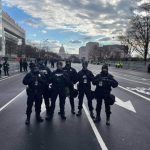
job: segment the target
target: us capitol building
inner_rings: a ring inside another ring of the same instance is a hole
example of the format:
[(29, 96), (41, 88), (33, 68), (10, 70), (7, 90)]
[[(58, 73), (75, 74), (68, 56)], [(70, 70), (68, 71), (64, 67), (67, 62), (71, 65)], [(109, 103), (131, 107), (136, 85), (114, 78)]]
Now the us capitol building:
[(58, 55), (63, 59), (66, 59), (70, 57), (71, 55), (65, 52), (65, 47), (64, 49), (63, 43), (61, 47), (60, 47)]

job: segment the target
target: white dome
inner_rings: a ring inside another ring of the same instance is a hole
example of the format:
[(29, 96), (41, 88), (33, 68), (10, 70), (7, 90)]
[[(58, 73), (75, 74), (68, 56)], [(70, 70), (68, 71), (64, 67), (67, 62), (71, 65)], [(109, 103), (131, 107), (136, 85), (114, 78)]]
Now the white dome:
[(65, 53), (65, 48), (64, 50), (63, 44), (60, 48), (59, 53)]

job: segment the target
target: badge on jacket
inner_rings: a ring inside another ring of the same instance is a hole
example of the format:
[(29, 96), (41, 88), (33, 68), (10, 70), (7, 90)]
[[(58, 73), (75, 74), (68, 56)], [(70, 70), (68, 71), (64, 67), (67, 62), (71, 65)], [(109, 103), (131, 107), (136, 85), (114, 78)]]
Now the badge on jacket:
[(64, 74), (54, 74), (58, 77), (59, 77), (63, 75)]
[(87, 76), (85, 74), (83, 77), (83, 83), (85, 83), (86, 85), (87, 81)]
[(35, 86), (38, 86), (38, 81), (36, 79), (35, 84)]
[(102, 81), (99, 81), (99, 86), (102, 87)]

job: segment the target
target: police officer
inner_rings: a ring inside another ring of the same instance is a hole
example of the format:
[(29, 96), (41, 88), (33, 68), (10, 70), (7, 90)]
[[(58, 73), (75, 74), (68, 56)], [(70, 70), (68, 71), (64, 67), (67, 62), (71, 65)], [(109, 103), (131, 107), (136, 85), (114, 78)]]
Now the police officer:
[(70, 82), (68, 77), (66, 73), (63, 70), (63, 66), (62, 62), (57, 62), (57, 70), (55, 70), (52, 74), (51, 82), (52, 84), (52, 91), (51, 102), (50, 113), (48, 117), (47, 116), (47, 120), (51, 120), (53, 117), (55, 106), (56, 100), (58, 95), (59, 95), (59, 99), (60, 111), (60, 115), (63, 120), (66, 120), (65, 111), (64, 112), (65, 106), (65, 101), (66, 97), (65, 88), (72, 82)]
[(71, 61), (70, 60), (66, 60), (66, 64), (64, 68), (63, 69), (68, 75), (71, 82), (70, 86), (68, 87), (69, 89), (69, 97), (70, 101), (71, 109), (72, 114), (75, 114), (74, 97), (74, 84), (77, 82), (78, 78), (77, 79), (78, 75), (75, 69), (71, 67)]
[(20, 72), (22, 72), (23, 62), (21, 57), (19, 62), (20, 68)]
[(43, 92), (42, 92), (46, 108), (46, 110), (47, 116), (50, 112), (50, 108), (49, 93), (49, 87), (51, 75), (51, 72), (49, 68), (45, 66), (43, 62), (41, 61), (43, 60), (39, 61), (38, 66), (39, 68), (41, 73), (42, 73), (44, 81), (43, 88)]
[(3, 64), (3, 68), (5, 76), (9, 76), (9, 64), (6, 59), (5, 62)]
[(29, 71), (27, 70), (28, 66), (28, 63), (26, 59), (25, 58), (22, 65), (23, 65), (24, 72), (25, 72)]
[(23, 84), (28, 86), (27, 89), (27, 108), (26, 110), (27, 118), (25, 123), (28, 125), (30, 124), (30, 117), (32, 110), (33, 103), (35, 103), (36, 120), (39, 122), (43, 122), (43, 120), (40, 115), (41, 110), (42, 98), (42, 91), (44, 80), (43, 82), (42, 74), (40, 74), (39, 68), (35, 65), (34, 65), (31, 71), (25, 76), (23, 80)]
[(78, 108), (79, 110), (77, 116), (81, 116), (82, 112), (82, 107), (83, 103), (84, 93), (86, 96), (88, 101), (88, 105), (91, 117), (94, 119), (93, 109), (92, 102), (91, 87), (91, 83), (93, 80), (94, 76), (91, 71), (90, 71), (87, 69), (88, 65), (88, 61), (87, 63), (86, 61), (82, 63), (83, 68), (82, 70), (78, 72), (78, 79), (79, 83), (78, 85), (79, 97), (78, 95), (79, 101)]
[(106, 125), (110, 125), (110, 116), (111, 112), (109, 102), (111, 90), (111, 86), (112, 87), (114, 88), (118, 86), (118, 82), (114, 79), (112, 75), (108, 73), (108, 67), (107, 65), (103, 65), (102, 68), (102, 70), (100, 74), (96, 75), (96, 76), (93, 81), (93, 84), (96, 85), (95, 95), (96, 97), (97, 103), (96, 110), (97, 116), (96, 114), (96, 119), (93, 121), (98, 122), (100, 122), (101, 118), (100, 116), (101, 108), (103, 100), (104, 100), (105, 104), (106, 120)]

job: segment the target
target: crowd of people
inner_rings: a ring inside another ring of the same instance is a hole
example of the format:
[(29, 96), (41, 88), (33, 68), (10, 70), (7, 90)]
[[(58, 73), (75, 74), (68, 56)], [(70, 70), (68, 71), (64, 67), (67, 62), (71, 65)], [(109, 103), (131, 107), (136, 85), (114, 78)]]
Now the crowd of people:
[[(70, 102), (71, 109), (71, 113), (79, 118), (82, 114), (83, 102), (84, 95), (86, 95), (89, 109), (90, 115), (94, 122), (96, 123), (100, 122), (101, 118), (100, 115), (103, 99), (105, 103), (106, 119), (106, 125), (110, 125), (110, 118), (112, 101), (111, 88), (114, 88), (118, 86), (118, 83), (108, 71), (108, 65), (103, 65), (101, 70), (99, 74), (95, 76), (93, 74), (88, 68), (88, 62), (84, 61), (82, 64), (82, 68), (78, 73), (71, 65), (71, 60), (66, 60), (64, 68), (62, 61), (58, 61), (56, 67), (57, 67), (55, 71), (51, 72), (51, 70), (45, 65), (43, 60), (39, 59), (36, 63), (31, 63), (30, 66), (31, 71), (26, 74), (23, 80), (23, 84), (27, 86), (26, 90), (27, 94), (27, 107), (26, 112), (27, 118), (25, 123), (28, 125), (30, 124), (30, 119), (32, 111), (33, 104), (35, 103), (35, 107), (36, 119), (39, 122), (43, 122), (43, 119), (40, 114), (41, 112), (41, 106), (44, 98), (46, 110), (46, 120), (50, 122), (53, 118), (57, 98), (59, 95), (59, 106), (60, 110), (58, 113), (62, 120), (66, 120), (65, 109), (65, 102), (67, 97), (69, 98)], [(75, 106), (74, 99), (78, 96), (78, 110), (77, 115), (75, 111)], [(97, 104), (96, 105), (96, 115), (95, 117), (92, 99), (96, 99)], [(96, 87), (95, 91), (91, 91), (91, 83)], [(74, 87), (77, 83), (77, 88)]]

